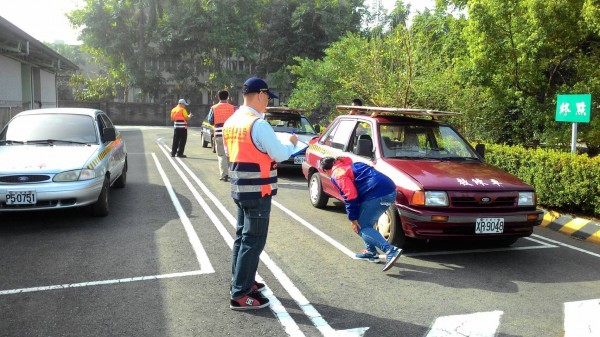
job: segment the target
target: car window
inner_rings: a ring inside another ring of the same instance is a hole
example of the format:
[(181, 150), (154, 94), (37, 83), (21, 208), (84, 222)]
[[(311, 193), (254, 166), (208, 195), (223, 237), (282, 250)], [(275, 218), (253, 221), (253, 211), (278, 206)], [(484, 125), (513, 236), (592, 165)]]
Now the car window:
[(372, 129), (370, 123), (366, 122), (359, 122), (356, 126), (355, 131), (351, 138), (351, 142), (349, 145), (349, 149), (351, 149), (353, 153), (356, 153), (358, 141), (361, 139), (369, 139), (373, 143), (373, 134)]
[(356, 124), (356, 120), (340, 120), (337, 124), (328, 129), (326, 134), (321, 139), (321, 143), (338, 149), (342, 150), (346, 149), (354, 130)]
[(314, 134), (316, 134), (316, 131), (306, 117), (302, 116), (300, 122), (301, 120), (301, 125), (300, 130), (296, 131), (299, 133)]
[(265, 120), (273, 127), (274, 131), (279, 132), (296, 132), (301, 129), (300, 115), (290, 114), (285, 115), (281, 114), (282, 115), (266, 115)]
[(113, 123), (112, 122), (108, 116), (104, 114), (100, 114), (99, 116), (101, 117), (106, 128), (107, 127), (114, 127)]
[(389, 158), (420, 158), (443, 158), (447, 159), (458, 158), (477, 158), (473, 152), (460, 136), (451, 127), (440, 125), (425, 125), (382, 124), (379, 126), (380, 132), (380, 140), (383, 156)]
[(97, 142), (97, 139), (92, 118), (85, 115), (59, 114), (38, 114), (34, 115), (25, 115), (15, 117), (6, 127), (1, 136), (1, 140), (6, 140), (22, 142), (27, 142), (45, 140), (51, 140), (75, 142)]

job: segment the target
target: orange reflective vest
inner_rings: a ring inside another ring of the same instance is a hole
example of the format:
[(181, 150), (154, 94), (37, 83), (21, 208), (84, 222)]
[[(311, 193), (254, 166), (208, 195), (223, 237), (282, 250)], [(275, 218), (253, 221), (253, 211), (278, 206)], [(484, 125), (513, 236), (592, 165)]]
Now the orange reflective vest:
[(215, 128), (215, 136), (222, 136), (224, 122), (234, 113), (234, 106), (228, 103), (221, 102), (212, 106), (214, 117), (213, 115), (213, 120)]
[(188, 113), (183, 104), (179, 104), (171, 110), (171, 120), (174, 121), (174, 128), (187, 128)]
[(253, 142), (251, 134), (253, 125), (259, 119), (250, 111), (246, 109), (236, 111), (234, 118), (230, 118), (225, 125), (223, 129), (223, 138), (228, 150), (230, 164), (229, 169), (229, 175), (231, 179), (232, 197), (237, 200), (252, 199), (257, 199), (269, 195), (274, 196), (277, 192), (277, 170), (276, 163), (270, 158), (268, 154), (259, 150)]

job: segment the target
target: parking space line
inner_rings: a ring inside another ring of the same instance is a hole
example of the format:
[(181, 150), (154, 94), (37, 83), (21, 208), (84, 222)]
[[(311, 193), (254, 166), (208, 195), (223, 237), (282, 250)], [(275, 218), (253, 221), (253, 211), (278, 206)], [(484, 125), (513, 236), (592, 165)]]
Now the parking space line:
[(66, 284), (45, 286), (4, 290), (0, 291), (0, 296), (5, 295), (52, 290), (85, 287), (103, 285), (124, 283), (142, 281), (165, 279), (199, 275), (209, 273), (199, 270), (194, 271), (182, 272), (158, 275), (145, 276), (117, 279), (96, 281)]
[(600, 254), (595, 253), (584, 249), (580, 248), (567, 244), (554, 240), (535, 234), (532, 234), (532, 238), (533, 237), (539, 238), (543, 240), (548, 241), (556, 245), (575, 250), (592, 256), (599, 257), (600, 257)]
[[(155, 153), (152, 153), (152, 156), (170, 196), (172, 202), (180, 218), (189, 240), (196, 255), (201, 270), (210, 273), (215, 273), (207, 254), (202, 245), (199, 238), (192, 225), (176, 195), (169, 180), (160, 163)], [(172, 161), (171, 157), (168, 158)]]

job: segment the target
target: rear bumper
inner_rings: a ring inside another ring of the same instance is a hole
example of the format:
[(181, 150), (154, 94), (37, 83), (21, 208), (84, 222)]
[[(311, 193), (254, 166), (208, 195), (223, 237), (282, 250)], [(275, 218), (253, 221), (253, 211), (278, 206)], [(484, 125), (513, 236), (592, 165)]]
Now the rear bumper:
[[(400, 217), (405, 235), (409, 237), (421, 239), (439, 239), (458, 238), (469, 239), (492, 238), (511, 238), (525, 237), (531, 235), (533, 231), (533, 227), (540, 225), (543, 218), (543, 211), (539, 210), (522, 211), (506, 213), (496, 212), (498, 213), (440, 213), (415, 213), (408, 210), (399, 208)], [(475, 231), (476, 218), (504, 218), (504, 232), (495, 234), (476, 234)], [(436, 221), (432, 220), (432, 216), (447, 216), (447, 221)], [(535, 217), (535, 220), (528, 220), (528, 216)]]

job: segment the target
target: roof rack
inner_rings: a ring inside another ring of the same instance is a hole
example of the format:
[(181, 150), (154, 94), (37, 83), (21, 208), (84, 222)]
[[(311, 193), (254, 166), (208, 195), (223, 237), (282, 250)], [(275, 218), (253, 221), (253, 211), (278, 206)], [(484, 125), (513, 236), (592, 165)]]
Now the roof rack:
[(266, 110), (268, 112), (275, 112), (288, 113), (303, 114), (301, 113), (308, 111), (304, 109), (285, 107), (287, 106), (276, 106), (274, 107), (267, 107)]
[(379, 115), (402, 115), (425, 116), (429, 116), (433, 118), (441, 116), (455, 116), (462, 115), (462, 113), (433, 110), (424, 109), (402, 108), (381, 107), (367, 106), (355, 106), (339, 105), (335, 108), (340, 111), (344, 111), (357, 110), (362, 113), (375, 112)]

